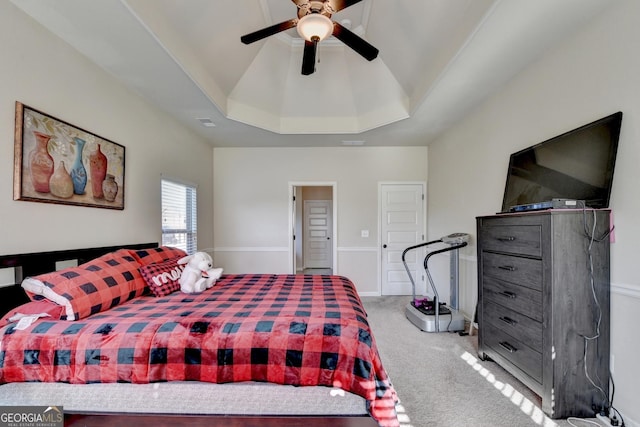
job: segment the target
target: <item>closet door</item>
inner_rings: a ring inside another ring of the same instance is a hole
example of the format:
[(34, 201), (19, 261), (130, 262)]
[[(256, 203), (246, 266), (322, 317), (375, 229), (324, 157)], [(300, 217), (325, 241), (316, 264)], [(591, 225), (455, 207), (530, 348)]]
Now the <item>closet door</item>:
[[(407, 184), (381, 184), (380, 198), (381, 202), (380, 210), (381, 214), (380, 222), (381, 226), (381, 295), (412, 295), (411, 283), (402, 261), (402, 252), (408, 247), (423, 242), (425, 237), (425, 219), (424, 184), (409, 183)], [(406, 256), (407, 263), (416, 284), (416, 295), (422, 295), (426, 290), (425, 285), (424, 270), (422, 266), (425, 251), (418, 249), (409, 252)]]

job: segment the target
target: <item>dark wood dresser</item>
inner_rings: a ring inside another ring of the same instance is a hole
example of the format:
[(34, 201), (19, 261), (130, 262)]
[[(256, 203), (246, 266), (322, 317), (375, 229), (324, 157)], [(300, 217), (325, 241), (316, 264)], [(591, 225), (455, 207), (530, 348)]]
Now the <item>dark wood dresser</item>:
[(594, 417), (594, 409), (607, 405), (609, 393), (610, 256), (608, 231), (610, 223), (608, 210), (550, 210), (535, 212), (477, 217), (479, 357), (484, 360), (492, 359), (541, 397), (543, 411), (552, 418)]

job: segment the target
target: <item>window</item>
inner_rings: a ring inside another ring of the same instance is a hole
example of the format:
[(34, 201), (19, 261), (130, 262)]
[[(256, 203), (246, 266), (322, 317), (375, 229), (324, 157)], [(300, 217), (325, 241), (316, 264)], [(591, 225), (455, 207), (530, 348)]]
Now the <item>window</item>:
[(195, 186), (165, 179), (162, 179), (162, 245), (177, 247), (191, 254), (197, 251), (197, 190)]

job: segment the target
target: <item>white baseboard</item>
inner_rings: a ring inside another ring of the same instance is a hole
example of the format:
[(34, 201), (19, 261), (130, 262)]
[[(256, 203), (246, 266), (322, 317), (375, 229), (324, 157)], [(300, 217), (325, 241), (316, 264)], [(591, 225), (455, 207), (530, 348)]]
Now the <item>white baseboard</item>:
[(611, 293), (627, 296), (633, 297), (639, 299), (640, 299), (640, 286), (636, 285), (632, 285), (620, 284), (611, 283), (610, 287)]
[(371, 297), (379, 297), (381, 296), (380, 293), (373, 291), (369, 291), (367, 292), (358, 292), (358, 295), (362, 296)]

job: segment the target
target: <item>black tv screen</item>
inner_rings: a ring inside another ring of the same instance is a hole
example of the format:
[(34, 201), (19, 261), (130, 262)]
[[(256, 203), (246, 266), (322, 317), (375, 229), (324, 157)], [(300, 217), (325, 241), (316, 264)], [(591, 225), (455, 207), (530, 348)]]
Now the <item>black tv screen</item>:
[(544, 202), (559, 198), (564, 199), (583, 200), (586, 206), (593, 208), (608, 208), (622, 118), (622, 112), (618, 112), (515, 153), (511, 154), (501, 212), (509, 212), (513, 206)]

